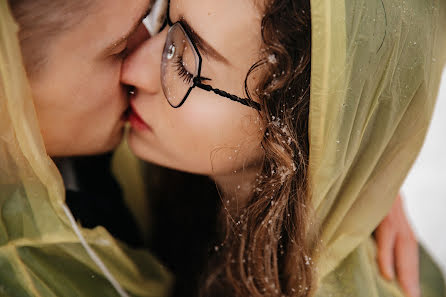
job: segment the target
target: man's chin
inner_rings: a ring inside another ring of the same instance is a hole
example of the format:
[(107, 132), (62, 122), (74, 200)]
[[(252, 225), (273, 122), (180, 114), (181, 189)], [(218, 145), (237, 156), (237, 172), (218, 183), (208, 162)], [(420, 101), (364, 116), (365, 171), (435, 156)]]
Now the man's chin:
[(97, 149), (93, 151), (89, 155), (94, 155), (107, 153), (112, 151), (116, 149), (121, 143), (123, 140), (125, 132), (125, 127), (123, 126), (116, 132), (111, 135), (109, 139), (103, 146), (95, 148)]
[(53, 150), (47, 149), (47, 153), (50, 157), (54, 158), (67, 157), (76, 157), (98, 155), (108, 153), (112, 151), (117, 148), (123, 139), (124, 133), (124, 125), (119, 129), (115, 129), (108, 137), (104, 137), (102, 142), (98, 140), (97, 136), (94, 141), (85, 141), (83, 142), (80, 138), (77, 143), (72, 143), (67, 146), (59, 146), (53, 147)]
[(124, 138), (124, 135), (126, 130), (126, 126), (125, 121), (121, 120), (120, 120), (118, 124), (114, 127), (113, 131), (109, 135), (107, 139), (101, 146), (97, 146), (91, 153), (90, 151), (90, 155), (94, 155), (106, 153), (110, 152), (114, 150), (120, 145)]

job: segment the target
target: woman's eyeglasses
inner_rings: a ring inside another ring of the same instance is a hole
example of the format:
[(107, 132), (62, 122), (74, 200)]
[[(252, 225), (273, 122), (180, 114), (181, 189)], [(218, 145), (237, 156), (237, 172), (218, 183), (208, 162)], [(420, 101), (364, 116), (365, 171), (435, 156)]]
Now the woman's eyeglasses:
[(260, 111), (260, 104), (252, 100), (246, 98), (242, 98), (219, 89), (214, 88), (208, 84), (203, 82), (211, 80), (201, 76), (202, 58), (195, 44), (189, 36), (185, 28), (180, 21), (175, 23), (171, 22), (169, 14), (170, 0), (167, 6), (166, 24), (170, 26), (167, 36), (162, 56), (161, 67), (161, 80), (163, 91), (170, 105), (175, 108), (182, 106), (188, 97), (192, 90), (196, 87), (240, 103)]

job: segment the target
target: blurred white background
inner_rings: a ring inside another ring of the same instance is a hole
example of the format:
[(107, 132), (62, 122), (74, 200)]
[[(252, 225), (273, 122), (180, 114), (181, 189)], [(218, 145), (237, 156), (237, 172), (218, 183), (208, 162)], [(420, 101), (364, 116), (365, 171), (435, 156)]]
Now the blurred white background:
[(419, 239), (435, 259), (441, 266), (446, 276), (446, 71), (444, 71), (440, 90), (432, 122), (423, 148), (415, 164), (406, 180), (402, 190), (405, 199), (405, 203), (409, 218), (416, 233)]

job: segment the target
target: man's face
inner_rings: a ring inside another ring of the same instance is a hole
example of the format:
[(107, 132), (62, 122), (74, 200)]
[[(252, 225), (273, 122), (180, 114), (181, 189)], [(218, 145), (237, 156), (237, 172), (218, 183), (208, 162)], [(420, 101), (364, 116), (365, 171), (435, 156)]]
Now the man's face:
[(111, 150), (118, 144), (121, 138), (125, 121), (124, 113), (128, 105), (126, 92), (119, 82), (122, 61), (126, 51), (136, 46), (140, 39), (146, 38), (139, 20), (146, 14), (150, 0), (112, 0), (102, 1), (96, 0), (79, 23), (52, 40), (47, 52), (47, 62), (39, 73), (30, 80), (40, 126), (48, 154), (52, 156), (65, 156), (95, 154)]

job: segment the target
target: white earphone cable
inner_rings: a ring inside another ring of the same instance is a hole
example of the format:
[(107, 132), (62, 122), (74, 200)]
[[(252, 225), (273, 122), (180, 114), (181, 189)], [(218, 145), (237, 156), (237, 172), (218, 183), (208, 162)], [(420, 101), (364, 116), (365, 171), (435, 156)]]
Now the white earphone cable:
[(113, 276), (99, 257), (92, 249), (83, 236), (71, 212), (65, 204), (62, 205), (64, 211), (68, 218), (74, 231), (78, 237), (82, 245), (85, 249), (87, 253), (90, 257), (96, 264), (104, 274), (104, 275), (119, 294), (122, 297), (130, 297), (121, 286)]

